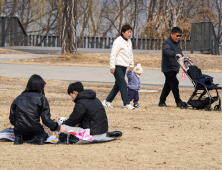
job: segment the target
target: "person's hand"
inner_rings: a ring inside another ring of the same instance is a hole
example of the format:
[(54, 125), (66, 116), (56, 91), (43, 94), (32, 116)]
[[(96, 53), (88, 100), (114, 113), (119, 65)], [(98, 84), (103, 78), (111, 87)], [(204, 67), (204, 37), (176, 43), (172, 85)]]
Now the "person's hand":
[(181, 54), (176, 54), (176, 57), (177, 55), (180, 59), (182, 56)]
[(63, 133), (64, 133), (68, 134), (68, 132), (65, 128), (61, 127), (60, 126), (60, 131), (58, 132)]
[(130, 72), (134, 69), (130, 67), (129, 69), (129, 73)]
[(110, 71), (113, 75), (115, 71), (115, 69), (110, 69)]

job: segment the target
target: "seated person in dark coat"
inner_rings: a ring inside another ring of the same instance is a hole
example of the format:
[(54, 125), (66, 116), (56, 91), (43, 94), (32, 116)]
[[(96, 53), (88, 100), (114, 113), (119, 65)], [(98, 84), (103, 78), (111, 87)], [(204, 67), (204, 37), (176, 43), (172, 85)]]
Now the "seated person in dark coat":
[(77, 133), (83, 132), (86, 129), (90, 129), (90, 135), (91, 135), (98, 140), (100, 140), (106, 137), (107, 136), (113, 137), (114, 136), (121, 136), (122, 134), (121, 132), (117, 131), (111, 132), (107, 132), (108, 130), (108, 122), (105, 109), (104, 108), (100, 100), (96, 97), (96, 93), (94, 91), (90, 90), (84, 90), (83, 86), (81, 82), (77, 82), (69, 85), (67, 92), (75, 103), (75, 106), (69, 118), (65, 121), (64, 120), (63, 124), (60, 126), (68, 130), (72, 130)]
[(68, 130), (72, 130), (77, 133), (83, 132), (86, 128), (90, 129), (90, 135), (99, 140), (105, 137), (108, 130), (108, 122), (105, 110), (103, 106), (98, 98), (96, 98), (96, 94), (94, 91), (90, 90), (84, 90), (81, 82), (77, 82), (69, 85), (67, 92), (75, 103), (75, 106), (69, 118), (66, 121), (65, 120), (61, 126)]
[(9, 119), (11, 124), (14, 125), (14, 131), (15, 139), (14, 144), (23, 144), (23, 141), (26, 141), (28, 143), (43, 145), (45, 140), (47, 140), (48, 136), (40, 122), (40, 117), (41, 117), (43, 124), (50, 128), (51, 131), (58, 131), (64, 133), (68, 133), (68, 131), (57, 124), (59, 123), (54, 122), (51, 118), (49, 103), (48, 102), (44, 92), (45, 82), (39, 75), (32, 75), (29, 80), (26, 87), (25, 91), (14, 100), (11, 106)]

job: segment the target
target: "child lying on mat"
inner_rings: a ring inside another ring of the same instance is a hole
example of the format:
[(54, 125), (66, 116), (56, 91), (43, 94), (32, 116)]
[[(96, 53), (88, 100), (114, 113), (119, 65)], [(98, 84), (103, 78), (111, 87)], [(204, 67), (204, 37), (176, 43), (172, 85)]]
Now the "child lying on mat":
[(94, 91), (90, 90), (84, 90), (83, 86), (81, 82), (77, 82), (69, 85), (67, 92), (75, 103), (75, 106), (69, 118), (60, 126), (64, 128), (64, 129), (71, 130), (77, 133), (81, 133), (82, 132), (86, 129), (90, 129), (90, 135), (98, 140), (100, 140), (106, 137), (107, 136), (112, 137), (117, 136), (115, 137), (121, 136), (122, 133), (117, 131), (111, 132), (107, 132), (108, 130), (108, 122), (105, 110), (100, 100), (96, 97), (96, 93)]

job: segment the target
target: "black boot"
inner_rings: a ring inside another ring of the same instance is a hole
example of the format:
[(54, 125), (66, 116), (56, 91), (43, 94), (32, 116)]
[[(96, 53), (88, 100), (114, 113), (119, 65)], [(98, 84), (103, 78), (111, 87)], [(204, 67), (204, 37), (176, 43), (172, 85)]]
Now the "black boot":
[(15, 136), (14, 145), (24, 144), (23, 143), (22, 136)]
[(59, 135), (59, 139), (57, 143), (58, 144), (74, 144), (79, 141), (79, 138), (72, 134), (68, 134), (68, 135), (64, 133), (60, 133)]
[(68, 135), (64, 133), (60, 133), (59, 136), (59, 138), (57, 144), (67, 144), (67, 137)]
[(109, 133), (109, 137), (117, 137), (115, 138), (120, 137), (122, 136), (122, 132), (118, 131), (113, 131), (115, 132), (107, 132), (108, 135)]
[(44, 145), (45, 140), (43, 139), (45, 138), (36, 136), (31, 140), (27, 141), (27, 143), (40, 145)]
[(79, 138), (72, 134), (67, 135), (70, 136), (68, 138), (70, 139), (68, 141), (70, 142), (67, 144), (74, 144), (78, 142), (79, 140)]

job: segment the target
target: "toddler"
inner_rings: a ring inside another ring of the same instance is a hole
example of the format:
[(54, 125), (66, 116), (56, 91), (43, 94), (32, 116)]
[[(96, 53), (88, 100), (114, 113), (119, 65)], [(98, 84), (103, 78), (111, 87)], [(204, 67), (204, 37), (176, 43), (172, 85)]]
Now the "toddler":
[(139, 95), (138, 91), (140, 90), (140, 84), (141, 86), (140, 80), (140, 76), (143, 72), (143, 70), (141, 66), (141, 64), (137, 64), (136, 68), (135, 66), (132, 72), (128, 71), (127, 70), (128, 84), (127, 83), (128, 91), (128, 96), (130, 101), (132, 101), (134, 98), (134, 107), (137, 108), (141, 108), (138, 104), (139, 99)]

